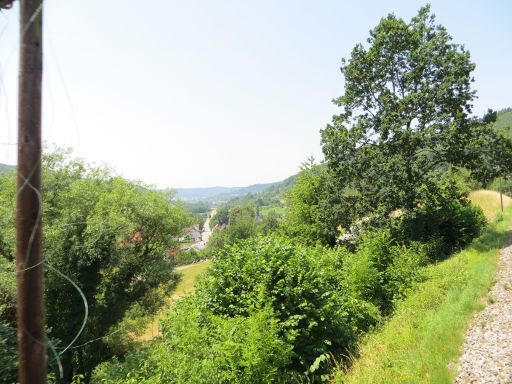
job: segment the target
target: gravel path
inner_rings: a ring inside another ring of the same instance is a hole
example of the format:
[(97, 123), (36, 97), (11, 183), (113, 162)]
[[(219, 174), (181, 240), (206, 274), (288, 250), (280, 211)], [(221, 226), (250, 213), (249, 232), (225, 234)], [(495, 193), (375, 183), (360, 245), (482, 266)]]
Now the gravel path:
[(503, 249), (498, 263), (498, 271), (496, 275), (496, 283), (489, 294), (487, 306), (476, 315), (465, 336), (464, 352), (459, 361), (459, 374), (454, 383), (464, 384), (468, 383), (477, 384), (489, 383), (496, 384), (512, 383), (512, 245)]

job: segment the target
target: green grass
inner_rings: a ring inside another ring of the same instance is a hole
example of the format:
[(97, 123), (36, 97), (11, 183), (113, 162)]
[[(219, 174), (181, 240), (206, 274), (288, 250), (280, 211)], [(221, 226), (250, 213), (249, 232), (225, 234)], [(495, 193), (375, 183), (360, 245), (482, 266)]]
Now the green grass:
[(264, 216), (268, 215), (269, 212), (273, 211), (280, 215), (284, 215), (284, 214), (286, 210), (284, 207), (280, 206), (264, 206), (260, 208), (260, 213)]
[(203, 273), (211, 263), (208, 259), (200, 262), (175, 268), (175, 270), (181, 273), (182, 277), (179, 283), (170, 298), (171, 302), (184, 295), (190, 293), (194, 291), (194, 285), (197, 277)]
[(204, 273), (210, 264), (210, 260), (206, 260), (200, 262), (179, 267), (174, 270), (181, 273), (181, 279), (172, 294), (168, 299), (168, 302), (156, 316), (151, 320), (143, 333), (136, 336), (137, 340), (150, 340), (159, 335), (159, 325), (162, 315), (170, 305), (179, 298), (194, 291), (194, 285), (197, 277)]
[(481, 309), (485, 303), (485, 298), (493, 282), (499, 250), (508, 243), (512, 218), (512, 209), (507, 209), (502, 221), (489, 226), (485, 233), (467, 249), (438, 264), (427, 267), (427, 279), (414, 288), (406, 299), (398, 305), (394, 315), (376, 332), (367, 336), (360, 348), (360, 357), (354, 360), (349, 372), (336, 371), (333, 379), (334, 383), (367, 384), (387, 383), (391, 384), (408, 383), (451, 383), (457, 372), (456, 362), (462, 351), (463, 336), (475, 311)]

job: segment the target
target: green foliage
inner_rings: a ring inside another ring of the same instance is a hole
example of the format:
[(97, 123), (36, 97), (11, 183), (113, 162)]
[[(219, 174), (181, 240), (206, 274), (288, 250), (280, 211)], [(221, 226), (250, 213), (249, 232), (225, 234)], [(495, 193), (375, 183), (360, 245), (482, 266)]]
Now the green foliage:
[(509, 197), (512, 196), (512, 178), (508, 178), (498, 177), (491, 182), (488, 187), (490, 189), (508, 195)]
[(14, 263), (0, 256), (0, 322), (8, 325), (12, 327), (16, 327), (16, 278), (17, 276)]
[(356, 252), (349, 255), (345, 258), (342, 270), (343, 279), (346, 289), (350, 291), (352, 295), (373, 304), (385, 315), (391, 313), (396, 302), (406, 296), (406, 292), (417, 282), (421, 280), (421, 267), (427, 264), (428, 259), (422, 249), (418, 250), (402, 245), (397, 245), (388, 231), (367, 233), (363, 236)]
[(504, 220), (486, 229), (482, 236), (463, 252), (425, 269), (425, 280), (417, 285), (404, 301), (400, 302), (393, 316), (376, 332), (362, 344), (359, 356), (347, 373), (339, 370), (335, 374), (334, 383), (355, 384), (448, 383), (452, 383), (456, 374), (454, 364), (460, 353), (468, 325), (493, 283), (499, 250), (510, 242), (508, 234), (511, 227), (512, 211), (505, 211)]
[[(214, 314), (231, 317), (240, 316), (247, 316), (254, 310), (270, 305), (282, 328), (284, 339), (293, 343), (294, 358), (290, 367), (299, 372), (306, 372), (319, 357), (327, 353), (343, 354), (350, 350), (357, 338), (357, 323), (376, 324), (375, 311), (371, 312), (368, 306), (354, 298), (344, 295), (343, 286), (337, 266), (341, 264), (341, 258), (345, 252), (341, 249), (330, 251), (323, 248), (306, 248), (298, 245), (295, 241), (278, 237), (256, 237), (236, 244), (218, 253), (213, 259), (213, 264), (198, 287), (197, 294), (204, 308), (211, 310)], [(319, 371), (325, 371), (325, 364)]]
[(260, 232), (264, 235), (268, 235), (277, 231), (280, 227), (283, 218), (281, 214), (274, 210), (270, 210), (265, 214), (264, 213), (263, 218), (259, 226), (258, 232)]
[(406, 297), (408, 292), (420, 281), (424, 278), (424, 271), (421, 267), (425, 266), (428, 261), (427, 255), (421, 252), (416, 252), (412, 249), (404, 246), (394, 246), (391, 250), (391, 262), (387, 267), (384, 274), (385, 290), (389, 300), (394, 304)]
[(256, 210), (253, 206), (249, 205), (237, 205), (229, 210), (228, 221), (228, 226), (230, 229), (230, 241), (233, 242), (239, 239), (245, 239), (250, 237), (255, 234), (256, 229), (255, 226), (256, 214)]
[(13, 172), (16, 168), (15, 166), (11, 165), (4, 164), (0, 163), (0, 175), (9, 173)]
[(13, 261), (15, 258), (13, 245), (15, 241), (15, 224), (14, 219), (15, 205), (15, 201), (12, 197), (16, 187), (16, 176), (14, 172), (4, 175), (0, 175), (0, 228), (1, 226), (0, 235), (0, 259), (4, 258), (7, 260)]
[(326, 203), (329, 198), (328, 194), (330, 191), (328, 187), (329, 177), (327, 169), (320, 165), (316, 165), (313, 159), (310, 159), (302, 165), (301, 171), (298, 175), (294, 187), (286, 193), (285, 198), (288, 209), (285, 213), (285, 218), (283, 224), (283, 230), (287, 235), (295, 238), (303, 243), (312, 245), (320, 242), (326, 244), (334, 244), (336, 225), (333, 225), (333, 231), (329, 231), (329, 221), (325, 219)]
[(18, 371), (17, 346), (16, 330), (9, 325), (0, 322), (0, 384), (13, 384), (17, 383)]
[(470, 203), (464, 190), (465, 186), (456, 180), (449, 173), (441, 176), (435, 192), (431, 192), (433, 188), (429, 191), (429, 195), (424, 198), (424, 203), (413, 211), (404, 211), (399, 220), (395, 223), (394, 236), (405, 241), (419, 241), (429, 246), (428, 255), (432, 262), (446, 257), (455, 250), (459, 250), (469, 244), (474, 238), (480, 234), (487, 222), (481, 209)]
[(283, 197), (289, 189), (291, 189), (295, 183), (296, 179), (296, 175), (293, 175), (282, 181), (274, 184), (262, 191), (257, 193), (249, 193), (249, 194), (231, 199), (226, 205), (230, 207), (237, 205), (244, 205), (249, 204), (258, 208), (260, 212), (267, 208), (283, 208)]
[(178, 266), (186, 265), (198, 262), (206, 259), (207, 254), (205, 252), (197, 250), (192, 248), (185, 251), (179, 251), (176, 255), (172, 257), (173, 265)]
[(123, 364), (115, 360), (100, 365), (95, 371), (92, 382), (97, 383), (181, 383), (199, 384), (204, 383), (239, 383), (250, 384), (287, 382), (288, 375), (284, 370), (291, 357), (291, 346), (277, 336), (280, 329), (270, 309), (266, 308), (252, 312), (248, 317), (239, 317), (225, 318), (202, 312), (192, 298), (181, 301), (167, 316), (163, 322), (163, 341), (153, 344), (145, 351), (127, 355)]
[(499, 133), (508, 138), (512, 138), (512, 108), (505, 108), (505, 109), (498, 111), (496, 115), (496, 120), (493, 125), (493, 129), (494, 129)]
[[(430, 195), (436, 192), (436, 184), (431, 182), (434, 173), (450, 165), (464, 165), (481, 181), (489, 180), (512, 165), (512, 143), (496, 135), (487, 119), (470, 118), (472, 101), (475, 96), (471, 88), (473, 65), (464, 47), (454, 43), (444, 27), (435, 23), (435, 19), (427, 5), (408, 23), (392, 15), (386, 16), (370, 33), (368, 48), (360, 44), (353, 49), (350, 59), (343, 62), (341, 70), (345, 77), (345, 94), (335, 101), (343, 110), (322, 132), (323, 153), (338, 189), (349, 188), (357, 195), (356, 200), (340, 193), (338, 205), (352, 207), (352, 218), (368, 216), (375, 213), (388, 214), (398, 209), (413, 211), (424, 203), (425, 188)], [(347, 228), (340, 214), (338, 222)]]
[[(178, 276), (172, 272), (172, 265), (165, 255), (166, 250), (175, 246), (177, 238), (190, 221), (188, 214), (177, 203), (171, 203), (161, 194), (111, 175), (104, 169), (92, 168), (77, 160), (70, 160), (66, 153), (57, 152), (43, 158), (43, 226), (44, 237), (43, 252), (48, 266), (46, 276), (46, 313), (51, 337), (62, 340), (65, 345), (73, 340), (83, 321), (84, 304), (78, 291), (54, 269), (58, 270), (77, 284), (87, 299), (89, 314), (84, 330), (74, 345), (85, 344), (77, 349), (70, 349), (62, 357), (65, 379), (70, 381), (74, 373), (89, 375), (95, 365), (111, 356), (113, 352), (102, 337), (108, 334), (136, 302), (147, 312), (154, 312), (165, 300), (162, 294), (157, 301), (151, 295), (153, 290), (161, 289), (164, 294), (175, 286)], [(0, 200), (8, 202), (5, 217), (12, 227), (14, 212), (13, 207), (15, 196), (14, 183), (9, 183), (9, 188), (1, 187)], [(12, 254), (15, 243), (11, 240), (8, 245), (7, 255)], [(96, 339), (95, 343), (86, 343)]]
[(216, 212), (211, 219), (211, 226), (213, 227), (217, 225), (226, 225), (228, 224), (229, 216), (229, 207), (227, 206), (222, 206), (216, 210)]
[(244, 205), (236, 205), (230, 208), (227, 206), (221, 207), (213, 217), (212, 222), (226, 227), (224, 228), (215, 228), (208, 242), (206, 253), (210, 255), (216, 250), (222, 249), (226, 246), (234, 243), (240, 240), (246, 239), (256, 235), (259, 229), (257, 223), (256, 209), (253, 205), (248, 204)]
[(185, 201), (187, 202), (183, 202), (183, 208), (190, 212), (194, 214), (206, 214), (211, 210), (211, 206), (209, 203), (205, 202), (195, 202)]

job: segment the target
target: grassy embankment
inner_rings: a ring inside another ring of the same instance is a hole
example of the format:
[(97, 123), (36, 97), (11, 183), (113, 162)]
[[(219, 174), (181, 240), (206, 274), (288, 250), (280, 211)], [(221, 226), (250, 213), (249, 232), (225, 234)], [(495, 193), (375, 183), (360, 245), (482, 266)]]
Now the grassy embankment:
[[(507, 244), (512, 226), (512, 207), (505, 211), (502, 220), (490, 224), (481, 237), (465, 250), (438, 264), (426, 268), (426, 280), (418, 285), (404, 301), (398, 305), (394, 314), (382, 328), (367, 337), (362, 344), (359, 358), (354, 361), (350, 370), (346, 373), (339, 371), (335, 374), (334, 383), (375, 383), (388, 383), (392, 384), (405, 383), (451, 383), (457, 372), (456, 361), (461, 352), (464, 333), (475, 311), (482, 309), (485, 304), (485, 298), (493, 282), (499, 250)], [(474, 204), (481, 204), (488, 218), (492, 219), (496, 217), (496, 210), (499, 206), (499, 194), (494, 194), (487, 191), (477, 191), (470, 196)]]
[(181, 273), (182, 277), (176, 288), (170, 297), (169, 297), (167, 305), (163, 308), (157, 316), (155, 316), (148, 326), (143, 334), (136, 338), (140, 340), (149, 340), (155, 338), (159, 333), (159, 325), (162, 315), (168, 307), (170, 305), (176, 300), (186, 294), (191, 293), (194, 289), (194, 285), (197, 278), (200, 275), (205, 271), (210, 264), (210, 260), (206, 260), (196, 263), (179, 267), (174, 270)]

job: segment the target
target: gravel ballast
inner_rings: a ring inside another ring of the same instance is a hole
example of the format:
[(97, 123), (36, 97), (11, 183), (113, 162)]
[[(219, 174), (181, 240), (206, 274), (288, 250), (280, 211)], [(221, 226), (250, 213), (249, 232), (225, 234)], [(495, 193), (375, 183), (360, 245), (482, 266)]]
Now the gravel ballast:
[(489, 293), (486, 303), (486, 307), (474, 317), (470, 326), (465, 335), (463, 354), (459, 361), (459, 374), (455, 380), (456, 384), (479, 384), (488, 383), (499, 384), (512, 383), (512, 245), (501, 250), (495, 284)]

